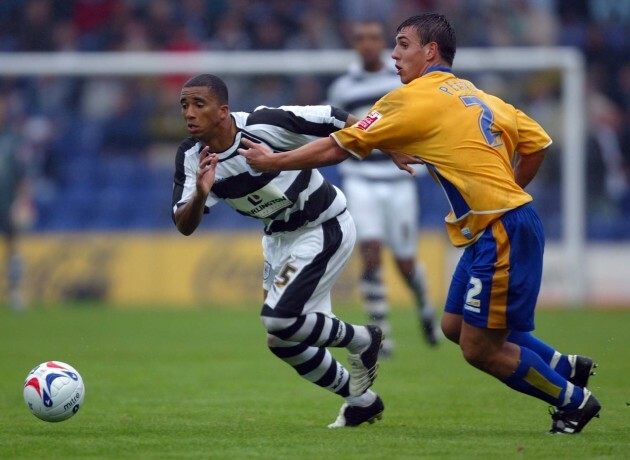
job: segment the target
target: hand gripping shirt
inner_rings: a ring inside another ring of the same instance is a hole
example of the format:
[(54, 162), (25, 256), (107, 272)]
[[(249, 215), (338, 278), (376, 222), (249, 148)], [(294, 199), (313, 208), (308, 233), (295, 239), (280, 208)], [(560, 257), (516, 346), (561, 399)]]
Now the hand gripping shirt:
[(519, 110), (501, 100), (478, 89), (469, 81), (457, 78), (447, 67), (432, 67), (427, 73), (404, 86), (389, 93), (377, 102), (366, 117), (352, 126), (331, 134), (338, 145), (357, 158), (364, 158), (375, 148), (394, 150), (422, 159), (434, 179), (444, 190), (451, 209), (445, 220), (450, 241), (457, 247), (467, 246), (476, 240), (486, 227), (508, 211), (531, 201), (532, 197), (515, 182), (512, 160), (515, 152), (525, 156), (550, 146), (552, 140), (539, 124)]

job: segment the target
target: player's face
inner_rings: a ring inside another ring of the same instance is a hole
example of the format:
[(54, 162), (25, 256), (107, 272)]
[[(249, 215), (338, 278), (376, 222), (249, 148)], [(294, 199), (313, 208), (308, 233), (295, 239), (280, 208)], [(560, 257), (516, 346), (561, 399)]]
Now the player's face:
[(429, 43), (423, 46), (414, 28), (406, 27), (399, 32), (396, 37), (396, 44), (391, 56), (395, 60), (395, 64), (402, 83), (406, 84), (423, 75), (430, 66), (428, 59), (432, 56), (432, 53), (435, 48), (435, 43)]
[(353, 44), (355, 49), (360, 56), (366, 69), (378, 69), (382, 66), (381, 59), (381, 54), (386, 46), (383, 29), (381, 25), (377, 23), (364, 23), (356, 26), (353, 31)]
[(219, 134), (226, 116), (229, 116), (228, 105), (221, 105), (210, 93), (209, 87), (184, 87), (181, 92), (180, 99), (182, 114), (186, 123), (189, 134), (193, 137), (207, 143), (211, 139)]

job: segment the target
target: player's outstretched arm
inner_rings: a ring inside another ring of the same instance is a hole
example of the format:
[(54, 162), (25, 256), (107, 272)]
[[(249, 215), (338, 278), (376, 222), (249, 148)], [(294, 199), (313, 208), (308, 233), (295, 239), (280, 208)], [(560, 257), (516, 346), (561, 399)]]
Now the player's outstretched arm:
[(247, 148), (240, 148), (239, 153), (245, 157), (249, 166), (253, 169), (260, 172), (266, 172), (280, 170), (294, 170), (309, 169), (336, 164), (346, 159), (350, 156), (348, 152), (339, 147), (332, 138), (328, 137), (313, 141), (295, 150), (279, 153), (274, 153), (264, 146), (245, 139), (241, 141)]

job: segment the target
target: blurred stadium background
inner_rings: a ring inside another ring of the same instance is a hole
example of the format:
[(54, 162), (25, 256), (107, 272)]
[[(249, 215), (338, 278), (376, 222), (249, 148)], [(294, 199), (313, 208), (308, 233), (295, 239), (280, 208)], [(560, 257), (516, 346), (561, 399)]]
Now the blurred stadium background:
[[(525, 110), (544, 125), (555, 140), (554, 152), (531, 187), (548, 236), (548, 253), (542, 297), (542, 304), (617, 306), (630, 302), (630, 190), (628, 180), (630, 149), (630, 0), (295, 0), (1, 0), (0, 5), (0, 93), (10, 120), (24, 136), (21, 158), (27, 164), (33, 202), (24, 204), (20, 247), (25, 259), (24, 293), (30, 305), (55, 304), (89, 300), (116, 305), (204, 306), (212, 303), (254, 305), (260, 301), (260, 226), (222, 207), (203, 223), (203, 231), (187, 239), (178, 234), (170, 220), (170, 205), (174, 154), (179, 141), (187, 135), (180, 116), (178, 100), (181, 84), (192, 74), (173, 67), (172, 74), (126, 73), (128, 65), (114, 60), (112, 71), (89, 75), (79, 56), (75, 74), (15, 71), (19, 57), (36, 64), (45, 57), (61, 63), (68, 53), (89, 53), (90, 58), (108, 53), (202, 53), (210, 59), (227, 52), (236, 57), (243, 53), (329, 53), (330, 59), (349, 49), (349, 24), (356, 20), (380, 18), (392, 32), (405, 17), (424, 11), (439, 11), (450, 17), (458, 34), (458, 47), (488, 50), (504, 47), (535, 48), (571, 47), (580, 54), (584, 67), (583, 87), (573, 95), (563, 90), (563, 74), (558, 69), (504, 70), (459, 70), (456, 56), (455, 71)], [(232, 111), (250, 110), (259, 105), (318, 104), (325, 100), (327, 85), (344, 70), (306, 73), (215, 70), (211, 65), (203, 71), (220, 74), (229, 84)], [(429, 269), (431, 291), (437, 302), (442, 300), (457, 252), (446, 243), (443, 226), (446, 204), (440, 188), (421, 176), (421, 255)], [(563, 171), (568, 163), (561, 153), (569, 135), (583, 140), (584, 161), (577, 169), (582, 221), (567, 224)], [(356, 302), (357, 263), (351, 265), (334, 292), (340, 301)], [(578, 123), (573, 132), (562, 110), (568, 98), (583, 97), (584, 129)], [(578, 258), (566, 256), (566, 235), (578, 233)], [(402, 304), (409, 299), (390, 274), (392, 302)], [(563, 277), (567, 270), (578, 274), (579, 297)], [(336, 184), (340, 183), (335, 167), (323, 171)], [(6, 292), (6, 270), (3, 265), (0, 293)], [(326, 66), (326, 58), (314, 65)]]

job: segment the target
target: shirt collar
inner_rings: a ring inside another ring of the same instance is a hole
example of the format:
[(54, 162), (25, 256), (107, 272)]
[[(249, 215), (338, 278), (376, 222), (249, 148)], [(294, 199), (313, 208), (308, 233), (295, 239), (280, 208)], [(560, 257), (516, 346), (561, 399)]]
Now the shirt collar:
[(445, 66), (441, 66), (437, 65), (439, 66), (433, 66), (427, 69), (427, 70), (425, 73), (425, 75), (431, 72), (439, 71), (444, 72), (453, 73), (451, 68)]

